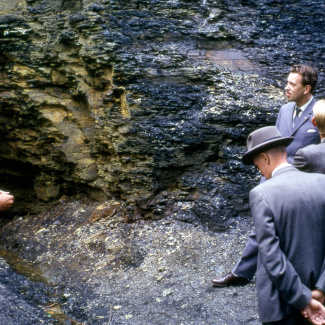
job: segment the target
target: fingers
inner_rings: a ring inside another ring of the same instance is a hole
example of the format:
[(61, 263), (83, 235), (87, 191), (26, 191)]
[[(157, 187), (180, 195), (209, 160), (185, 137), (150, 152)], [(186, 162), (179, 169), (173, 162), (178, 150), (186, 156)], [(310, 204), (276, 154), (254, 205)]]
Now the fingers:
[(305, 317), (313, 324), (318, 325), (325, 324), (325, 309), (323, 305), (318, 301), (314, 299), (311, 299), (311, 300), (307, 306), (302, 310), (301, 309), (301, 314)]
[(312, 298), (319, 301), (320, 303), (324, 303), (325, 301), (325, 295), (323, 291), (316, 289), (317, 290), (313, 290), (312, 293)]
[(305, 307), (304, 309), (300, 311), (303, 317), (304, 316), (305, 318), (309, 318), (309, 316), (307, 310), (308, 307)]
[(6, 210), (10, 208), (14, 201), (14, 197), (6, 192), (0, 190), (0, 211), (2, 211)]
[(317, 318), (310, 318), (309, 320), (312, 324), (319, 325), (325, 324), (325, 320), (323, 318), (319, 318), (315, 317)]

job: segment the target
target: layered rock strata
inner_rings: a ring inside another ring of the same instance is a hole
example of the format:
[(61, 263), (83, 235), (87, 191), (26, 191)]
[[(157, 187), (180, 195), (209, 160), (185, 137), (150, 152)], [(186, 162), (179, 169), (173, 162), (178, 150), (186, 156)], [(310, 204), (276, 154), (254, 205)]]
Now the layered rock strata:
[[(245, 149), (245, 140), (248, 133), (258, 127), (275, 123), (278, 108), (284, 103), (283, 86), (290, 64), (302, 62), (316, 65), (323, 72), (323, 23), (323, 1), (313, 1), (313, 11), (306, 1), (284, 4), (278, 1), (148, 1), (82, 0), (78, 1), (32, 0), (1, 0), (0, 37), (0, 133), (1, 186), (15, 194), (17, 201), (15, 213), (36, 213), (44, 205), (62, 196), (82, 193), (100, 200), (115, 198), (126, 204), (131, 219), (144, 218), (160, 218), (172, 212), (185, 222), (198, 219), (214, 224), (225, 218), (247, 210), (247, 191), (259, 179), (253, 171), (242, 166), (240, 159)], [(323, 79), (317, 95), (323, 96)]]

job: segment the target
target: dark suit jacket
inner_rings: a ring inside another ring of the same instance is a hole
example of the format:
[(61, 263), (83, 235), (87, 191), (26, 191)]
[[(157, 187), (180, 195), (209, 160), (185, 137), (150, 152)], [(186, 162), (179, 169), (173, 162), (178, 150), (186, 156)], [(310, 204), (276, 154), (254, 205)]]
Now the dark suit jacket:
[(293, 165), (300, 170), (306, 172), (313, 173), (311, 172), (325, 174), (325, 142), (315, 145), (310, 145), (304, 148), (298, 150), (295, 156), (293, 161)]
[(287, 148), (288, 163), (292, 163), (294, 155), (296, 154), (297, 150), (311, 144), (316, 144), (320, 142), (319, 132), (316, 127), (312, 124), (311, 119), (313, 115), (313, 107), (316, 102), (314, 98), (306, 108), (299, 118), (294, 128), (292, 126), (292, 119), (295, 103), (291, 102), (281, 107), (277, 118), (276, 125), (280, 132), (283, 137), (292, 136), (294, 137), (294, 140)]
[(304, 173), (291, 166), (279, 169), (272, 178), (254, 188), (250, 193), (250, 202), (255, 228), (258, 247), (258, 257), (256, 279), (259, 313), (261, 322), (273, 322), (283, 318), (295, 309), (300, 310), (306, 306), (311, 298), (311, 290), (317, 287), (325, 291), (325, 272), (324, 268), (325, 246), (325, 175)]

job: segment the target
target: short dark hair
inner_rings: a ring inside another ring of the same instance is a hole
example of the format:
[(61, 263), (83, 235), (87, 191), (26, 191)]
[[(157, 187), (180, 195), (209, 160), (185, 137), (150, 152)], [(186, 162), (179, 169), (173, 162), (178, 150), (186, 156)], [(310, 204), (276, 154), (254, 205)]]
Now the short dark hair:
[(302, 75), (302, 85), (305, 86), (310, 85), (311, 87), (311, 92), (312, 94), (316, 86), (318, 79), (318, 74), (316, 69), (310, 66), (306, 65), (293, 65), (290, 69), (290, 73), (298, 73)]
[(287, 149), (285, 145), (278, 145), (274, 147), (269, 148), (271, 149), (266, 150), (269, 154), (276, 155), (282, 154), (280, 155), (282, 155), (287, 153)]

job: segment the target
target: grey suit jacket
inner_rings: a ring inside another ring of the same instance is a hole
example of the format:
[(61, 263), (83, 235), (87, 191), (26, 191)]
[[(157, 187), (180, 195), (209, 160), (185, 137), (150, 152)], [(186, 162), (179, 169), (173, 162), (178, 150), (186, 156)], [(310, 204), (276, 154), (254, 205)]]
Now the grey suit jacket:
[(325, 208), (325, 175), (315, 173), (310, 174), (299, 171), (291, 165), (278, 170), (272, 178), (260, 184), (250, 192), (250, 205), (254, 221), (258, 250), (258, 257), (256, 277), (256, 283), (260, 322), (271, 322), (280, 320), (295, 309), (300, 310), (306, 306), (311, 298), (311, 292), (315, 287), (325, 290)]
[(310, 145), (304, 148), (298, 150), (295, 156), (293, 161), (293, 165), (300, 170), (311, 173), (320, 173), (325, 174), (325, 142), (315, 145)]
[(292, 126), (292, 119), (295, 103), (291, 102), (281, 107), (277, 118), (276, 125), (280, 132), (283, 137), (292, 136), (294, 137), (294, 141), (287, 147), (287, 151), (288, 161), (292, 163), (294, 155), (296, 154), (297, 150), (311, 144), (316, 144), (320, 142), (319, 132), (316, 127), (312, 124), (311, 119), (313, 115), (313, 107), (316, 102), (314, 98), (306, 108), (299, 118), (294, 128)]

